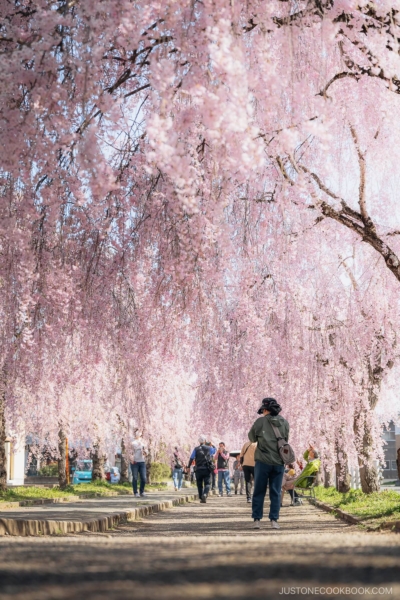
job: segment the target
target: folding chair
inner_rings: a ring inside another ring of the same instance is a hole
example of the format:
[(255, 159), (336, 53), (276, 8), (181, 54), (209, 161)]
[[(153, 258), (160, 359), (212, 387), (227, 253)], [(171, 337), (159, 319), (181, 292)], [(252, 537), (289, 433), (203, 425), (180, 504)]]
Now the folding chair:
[[(317, 480), (317, 472), (312, 475), (308, 476), (304, 476), (300, 475), (297, 479), (294, 486), (294, 490), (297, 494), (299, 498), (305, 498), (309, 499), (313, 504), (316, 500), (315, 493), (315, 488)], [(303, 482), (306, 481), (306, 487), (300, 486), (298, 484)]]

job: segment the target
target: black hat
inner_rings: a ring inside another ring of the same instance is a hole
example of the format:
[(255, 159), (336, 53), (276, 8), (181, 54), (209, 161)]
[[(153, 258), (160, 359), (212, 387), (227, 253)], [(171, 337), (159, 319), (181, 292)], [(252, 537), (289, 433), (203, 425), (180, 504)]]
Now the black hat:
[(274, 398), (265, 398), (262, 400), (262, 404), (261, 406), (257, 412), (258, 414), (262, 414), (264, 410), (268, 410), (272, 416), (274, 416), (278, 415), (281, 411), (281, 407)]

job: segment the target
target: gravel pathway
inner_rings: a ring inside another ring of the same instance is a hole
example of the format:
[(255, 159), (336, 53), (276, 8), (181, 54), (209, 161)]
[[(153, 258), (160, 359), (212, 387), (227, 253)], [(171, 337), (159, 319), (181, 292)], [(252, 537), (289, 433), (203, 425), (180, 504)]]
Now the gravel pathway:
[(367, 533), (309, 505), (293, 508), (286, 506), (281, 510), (280, 531), (271, 530), (268, 521), (263, 521), (261, 531), (252, 530), (249, 507), (242, 496), (228, 498), (211, 497), (206, 505), (195, 503), (180, 506), (149, 517), (140, 522), (133, 522), (105, 534), (82, 534), (66, 537), (38, 538), (0, 538), (0, 600), (61, 600), (134, 599), (140, 600), (277, 599), (286, 595), (302, 598), (400, 598), (400, 535), (391, 533)]

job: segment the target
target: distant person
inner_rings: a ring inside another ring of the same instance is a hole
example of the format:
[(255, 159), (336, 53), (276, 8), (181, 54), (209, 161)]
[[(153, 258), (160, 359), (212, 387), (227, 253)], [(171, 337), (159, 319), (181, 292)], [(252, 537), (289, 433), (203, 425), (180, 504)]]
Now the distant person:
[[(141, 497), (145, 496), (146, 472), (146, 464), (145, 460), (147, 453), (145, 445), (142, 439), (142, 434), (139, 430), (135, 430), (133, 443), (132, 444), (132, 450), (130, 464), (132, 475), (132, 479), (133, 493), (135, 497)], [(140, 475), (140, 493), (138, 493), (137, 483)]]
[(179, 447), (175, 447), (172, 460), (172, 470), (174, 486), (175, 491), (179, 491), (181, 489), (182, 485), (184, 466), (184, 461), (178, 448)]
[(254, 520), (254, 528), (259, 530), (261, 520), (263, 516), (263, 508), (267, 487), (269, 486), (270, 507), (269, 516), (272, 528), (280, 529), (278, 522), (280, 509), (282, 481), (284, 472), (284, 463), (278, 451), (278, 443), (272, 425), (278, 429), (282, 437), (287, 441), (289, 436), (289, 423), (282, 417), (278, 416), (281, 411), (281, 407), (274, 398), (264, 398), (257, 414), (264, 415), (255, 421), (249, 433), (250, 442), (257, 443), (257, 448), (255, 452), (255, 478), (252, 505), (252, 516)]
[(199, 445), (195, 447), (190, 457), (188, 467), (190, 468), (194, 460), (196, 464), (195, 473), (199, 497), (201, 503), (206, 503), (207, 497), (210, 491), (211, 479), (211, 474), (213, 467), (210, 451), (211, 451), (210, 447), (206, 445), (206, 438), (203, 434), (198, 437)]
[(195, 465), (195, 461), (194, 461), (189, 469), (187, 468), (189, 471), (190, 476), (190, 480), (191, 484), (195, 484), (196, 482), (196, 477), (195, 470), (196, 466)]
[(302, 502), (294, 488), (295, 483), (299, 476), (296, 472), (294, 464), (289, 464), (285, 470), (283, 477), (282, 484), (281, 507), (283, 504), (283, 497), (286, 490), (291, 498), (291, 506), (298, 506), (302, 504)]
[(216, 488), (216, 478), (217, 470), (215, 460), (215, 458), (217, 450), (215, 446), (213, 445), (211, 441), (206, 441), (206, 445), (210, 447), (210, 449), (211, 459), (215, 467), (211, 474), (211, 489), (213, 492)]
[(246, 491), (247, 503), (251, 503), (251, 497), (252, 487), (254, 479), (255, 455), (255, 451), (258, 445), (249, 441), (243, 445), (241, 450), (239, 460), (243, 461), (242, 462), (242, 467), (244, 475), (245, 485)]
[(218, 448), (216, 455), (216, 460), (218, 476), (218, 482), (219, 496), (222, 497), (223, 495), (223, 483), (225, 484), (226, 492), (228, 497), (232, 496), (231, 491), (230, 483), (229, 460), (230, 457), (229, 452), (226, 448), (224, 442), (220, 442)]
[(242, 465), (240, 461), (240, 457), (238, 455), (233, 464), (234, 492), (236, 496), (240, 485), (240, 495), (243, 495), (244, 491), (244, 475)]

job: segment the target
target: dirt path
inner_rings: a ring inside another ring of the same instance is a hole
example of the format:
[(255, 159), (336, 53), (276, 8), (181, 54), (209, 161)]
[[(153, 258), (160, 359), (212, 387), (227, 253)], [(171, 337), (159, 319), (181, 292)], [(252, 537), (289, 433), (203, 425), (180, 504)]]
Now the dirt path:
[[(306, 598), (400, 598), (400, 535), (390, 533), (366, 533), (308, 505), (299, 508), (283, 507), (281, 515), (281, 531), (271, 530), (266, 520), (260, 532), (251, 529), (250, 509), (243, 496), (228, 498), (211, 497), (206, 505), (195, 503), (177, 507), (138, 522), (131, 523), (107, 534), (81, 534), (73, 537), (43, 538), (0, 538), (0, 600), (45, 600), (144, 599), (148, 600), (207, 599), (275, 599), (286, 596)], [(374, 587), (392, 589), (389, 593)], [(333, 589), (314, 590), (321, 586)]]

